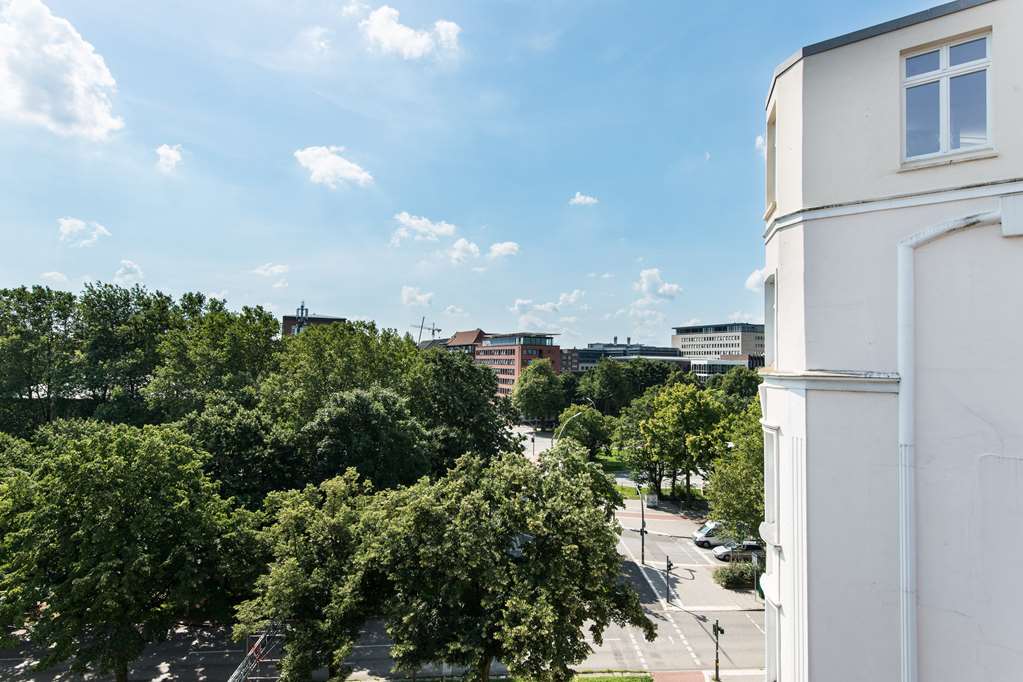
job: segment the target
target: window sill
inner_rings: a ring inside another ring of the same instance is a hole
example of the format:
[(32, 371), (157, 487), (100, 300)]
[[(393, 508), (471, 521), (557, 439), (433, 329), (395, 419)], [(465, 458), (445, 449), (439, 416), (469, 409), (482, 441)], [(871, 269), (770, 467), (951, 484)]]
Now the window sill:
[(986, 147), (981, 149), (945, 154), (940, 156), (917, 160), (904, 161), (897, 172), (902, 173), (922, 169), (953, 165), (953, 164), (999, 157), (998, 151), (991, 147)]

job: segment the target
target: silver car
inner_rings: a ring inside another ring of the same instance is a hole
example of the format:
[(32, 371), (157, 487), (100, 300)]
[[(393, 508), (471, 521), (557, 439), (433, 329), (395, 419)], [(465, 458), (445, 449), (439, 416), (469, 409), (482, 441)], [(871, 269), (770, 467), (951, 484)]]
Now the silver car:
[(715, 547), (731, 541), (731, 538), (723, 537), (723, 532), (722, 523), (715, 521), (707, 521), (694, 533), (693, 540), (694, 544), (700, 547), (709, 548)]

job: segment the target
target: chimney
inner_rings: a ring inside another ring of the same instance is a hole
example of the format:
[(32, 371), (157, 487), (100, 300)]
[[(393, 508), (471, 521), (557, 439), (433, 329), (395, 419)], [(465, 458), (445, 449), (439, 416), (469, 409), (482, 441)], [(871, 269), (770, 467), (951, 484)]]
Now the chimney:
[(631, 345), (631, 337), (627, 337), (627, 345)]
[(619, 337), (615, 336), (613, 338), (613, 344), (617, 344), (618, 342), (618, 338)]

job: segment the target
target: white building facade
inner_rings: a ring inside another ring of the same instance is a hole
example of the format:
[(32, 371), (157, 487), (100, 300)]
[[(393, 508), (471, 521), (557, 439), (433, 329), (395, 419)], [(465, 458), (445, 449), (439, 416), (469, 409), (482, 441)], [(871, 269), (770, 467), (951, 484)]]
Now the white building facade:
[(695, 325), (674, 328), (672, 339), (672, 346), (678, 348), (683, 358), (718, 358), (724, 355), (764, 355), (764, 326), (760, 324), (730, 322), (721, 324)]
[(1023, 491), (1023, 368), (1015, 356), (1023, 336), (1023, 0), (963, 0), (807, 47), (777, 68), (766, 104), (767, 175), (765, 313), (766, 366), (761, 392), (765, 438), (765, 522), (760, 531), (768, 545), (768, 571), (764, 576), (767, 682), (1023, 681)]

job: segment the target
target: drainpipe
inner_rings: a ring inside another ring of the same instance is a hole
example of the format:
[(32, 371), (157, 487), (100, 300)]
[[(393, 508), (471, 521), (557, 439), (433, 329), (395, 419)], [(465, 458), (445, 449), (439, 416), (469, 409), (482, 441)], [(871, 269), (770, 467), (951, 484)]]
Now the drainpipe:
[(915, 320), (914, 255), (917, 248), (952, 233), (1001, 222), (1001, 211), (993, 211), (957, 219), (913, 234), (899, 242), (897, 248), (897, 361), (900, 380), (898, 406), (899, 464), (899, 522), (901, 682), (918, 682), (917, 657), (917, 591), (915, 499), (915, 354)]

